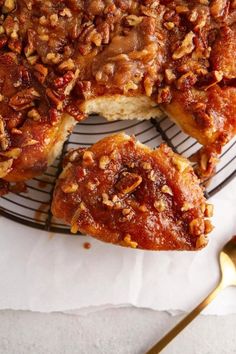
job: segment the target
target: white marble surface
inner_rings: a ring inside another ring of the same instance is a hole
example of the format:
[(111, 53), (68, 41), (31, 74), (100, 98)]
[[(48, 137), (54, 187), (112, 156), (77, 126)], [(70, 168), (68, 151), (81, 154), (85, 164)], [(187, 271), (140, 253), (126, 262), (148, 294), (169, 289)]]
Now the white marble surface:
[[(84, 316), (70, 315), (59, 313), (44, 314), (35, 312), (15, 311), (8, 310), (0, 311), (0, 354), (142, 354), (182, 317), (180, 316), (173, 317), (164, 312), (133, 308), (119, 308), (117, 309), (109, 309)], [(227, 316), (200, 316), (164, 350), (162, 354), (236, 354), (236, 314)]]

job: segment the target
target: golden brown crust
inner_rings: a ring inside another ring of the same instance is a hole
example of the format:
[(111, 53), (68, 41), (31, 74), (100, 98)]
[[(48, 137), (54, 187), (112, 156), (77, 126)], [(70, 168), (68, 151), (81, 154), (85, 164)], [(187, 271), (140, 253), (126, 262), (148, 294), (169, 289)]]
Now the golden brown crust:
[(64, 169), (58, 181), (55, 189), (52, 209), (53, 215), (72, 225), (72, 232), (87, 233), (103, 241), (135, 248), (155, 250), (185, 249), (192, 250), (203, 247), (208, 243), (206, 235), (210, 229), (205, 227), (209, 223), (205, 219), (206, 202), (198, 180), (187, 160), (174, 153), (165, 144), (153, 151), (124, 134), (119, 134), (104, 139), (93, 145), (90, 149), (73, 151), (67, 156)]

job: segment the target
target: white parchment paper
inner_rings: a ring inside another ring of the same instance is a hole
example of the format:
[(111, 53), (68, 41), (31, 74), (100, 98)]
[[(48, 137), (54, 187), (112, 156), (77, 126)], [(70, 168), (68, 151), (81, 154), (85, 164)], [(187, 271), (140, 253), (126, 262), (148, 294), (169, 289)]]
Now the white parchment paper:
[[(219, 251), (223, 245), (236, 231), (236, 181), (233, 181), (210, 201), (215, 204), (215, 214), (214, 219), (215, 229), (210, 237), (210, 242), (207, 248), (199, 252), (151, 252), (128, 249), (108, 245), (87, 237), (57, 235), (36, 230), (23, 226), (1, 217), (0, 222), (0, 309), (20, 309), (46, 312), (78, 310), (83, 308), (85, 313), (100, 306), (131, 304), (135, 306), (150, 308), (158, 310), (179, 310), (188, 311), (200, 302), (217, 283), (219, 279), (219, 271), (217, 257)], [(236, 289), (225, 290), (204, 313), (221, 314), (236, 313)], [(82, 244), (88, 240), (92, 246), (88, 251), (84, 249)]]

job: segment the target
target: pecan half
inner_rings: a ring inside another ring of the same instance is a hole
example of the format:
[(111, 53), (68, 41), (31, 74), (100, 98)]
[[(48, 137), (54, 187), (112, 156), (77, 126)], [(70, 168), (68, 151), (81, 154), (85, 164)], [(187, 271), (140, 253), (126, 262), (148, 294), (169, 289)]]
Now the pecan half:
[(10, 99), (9, 104), (14, 110), (19, 111), (23, 110), (30, 107), (34, 106), (34, 101), (39, 99), (40, 98), (40, 94), (32, 87), (33, 88), (25, 89), (16, 94)]
[(48, 68), (41, 64), (36, 64), (34, 67), (35, 71), (34, 69), (34, 74), (36, 78), (37, 78), (39, 82), (43, 84), (44, 83), (46, 78), (48, 74)]

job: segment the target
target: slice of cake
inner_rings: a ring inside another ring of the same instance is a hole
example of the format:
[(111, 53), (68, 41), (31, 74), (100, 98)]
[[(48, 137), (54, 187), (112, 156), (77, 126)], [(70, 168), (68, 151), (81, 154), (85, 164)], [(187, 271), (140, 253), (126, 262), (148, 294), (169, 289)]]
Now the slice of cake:
[(207, 204), (199, 181), (188, 160), (176, 154), (166, 145), (162, 145), (156, 150), (151, 149), (125, 134), (121, 133), (103, 139), (88, 149), (73, 150), (66, 156), (64, 169), (59, 178), (55, 189), (52, 209), (53, 215), (71, 225), (71, 232), (88, 234), (103, 241), (128, 247), (152, 250), (195, 250), (204, 247), (207, 243), (207, 235), (212, 229), (211, 222), (207, 218), (211, 216), (213, 207)]

